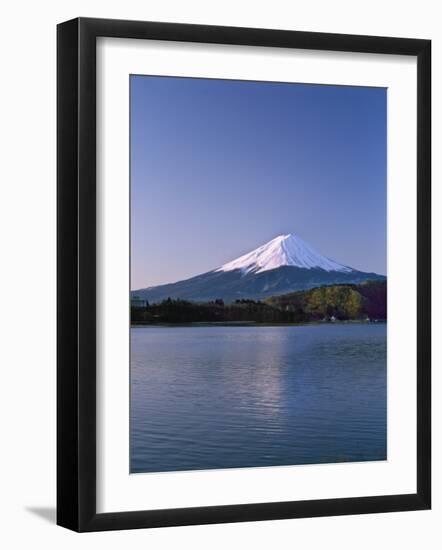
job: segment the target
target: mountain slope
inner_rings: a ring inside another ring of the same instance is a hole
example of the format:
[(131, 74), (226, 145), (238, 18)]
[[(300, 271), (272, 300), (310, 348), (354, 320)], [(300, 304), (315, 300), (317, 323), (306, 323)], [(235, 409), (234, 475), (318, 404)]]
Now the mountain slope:
[(259, 273), (285, 266), (295, 267), (307, 269), (321, 269), (325, 271), (351, 272), (352, 269), (327, 258), (319, 253), (312, 247), (296, 235), (289, 234), (287, 235), (281, 235), (275, 238), (251, 252), (240, 257), (220, 267), (215, 271), (231, 271), (239, 269), (246, 273)]
[(227, 302), (231, 302), (237, 299), (259, 299), (300, 290), (304, 290), (326, 284), (352, 283), (356, 284), (367, 280), (386, 279), (381, 275), (358, 271), (323, 256), (295, 235), (284, 235), (275, 238), (257, 249), (212, 271), (179, 282), (137, 290), (131, 293), (156, 304), (169, 297), (195, 301), (208, 301), (220, 298)]

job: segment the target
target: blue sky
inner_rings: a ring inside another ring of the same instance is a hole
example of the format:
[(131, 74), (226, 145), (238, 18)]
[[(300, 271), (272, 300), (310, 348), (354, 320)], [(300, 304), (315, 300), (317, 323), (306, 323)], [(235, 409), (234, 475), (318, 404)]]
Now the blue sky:
[(353, 87), (142, 76), (131, 76), (131, 289), (180, 280), (208, 271), (253, 249), (280, 234), (296, 233), (326, 256), (357, 269), (386, 274), (386, 89)]

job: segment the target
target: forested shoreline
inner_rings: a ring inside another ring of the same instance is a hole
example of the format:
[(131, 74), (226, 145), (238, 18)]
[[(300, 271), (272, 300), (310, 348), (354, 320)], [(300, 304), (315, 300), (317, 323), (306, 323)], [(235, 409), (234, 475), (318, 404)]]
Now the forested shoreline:
[(194, 302), (169, 298), (157, 304), (146, 304), (131, 307), (131, 321), (133, 325), (177, 324), (198, 323), (248, 323), (281, 324), (317, 322), (354, 321), (385, 321), (387, 317), (387, 281), (368, 281), (360, 284), (339, 284), (319, 287), (304, 291), (300, 291), (259, 300), (242, 299), (226, 304), (222, 298), (208, 302)]

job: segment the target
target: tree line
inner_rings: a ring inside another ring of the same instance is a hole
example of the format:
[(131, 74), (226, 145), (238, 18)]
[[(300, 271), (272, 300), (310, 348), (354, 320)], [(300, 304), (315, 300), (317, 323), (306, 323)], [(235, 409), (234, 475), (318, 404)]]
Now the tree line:
[(303, 322), (345, 320), (385, 320), (387, 316), (387, 281), (369, 281), (358, 285), (346, 284), (324, 286), (273, 297), (264, 300), (242, 299), (226, 305), (222, 298), (208, 302), (195, 302), (169, 298), (157, 304), (148, 304), (144, 307), (131, 307), (131, 320), (133, 324), (173, 324), (223, 322), (248, 322), (276, 324), (299, 323)]

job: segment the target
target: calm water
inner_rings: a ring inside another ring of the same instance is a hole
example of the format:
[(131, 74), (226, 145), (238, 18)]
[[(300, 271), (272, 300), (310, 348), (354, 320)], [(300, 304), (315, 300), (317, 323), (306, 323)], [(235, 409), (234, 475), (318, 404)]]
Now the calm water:
[(386, 459), (386, 324), (328, 324), (320, 325), (281, 327), (143, 327), (131, 329), (131, 472), (150, 472), (197, 469), (251, 467)]

